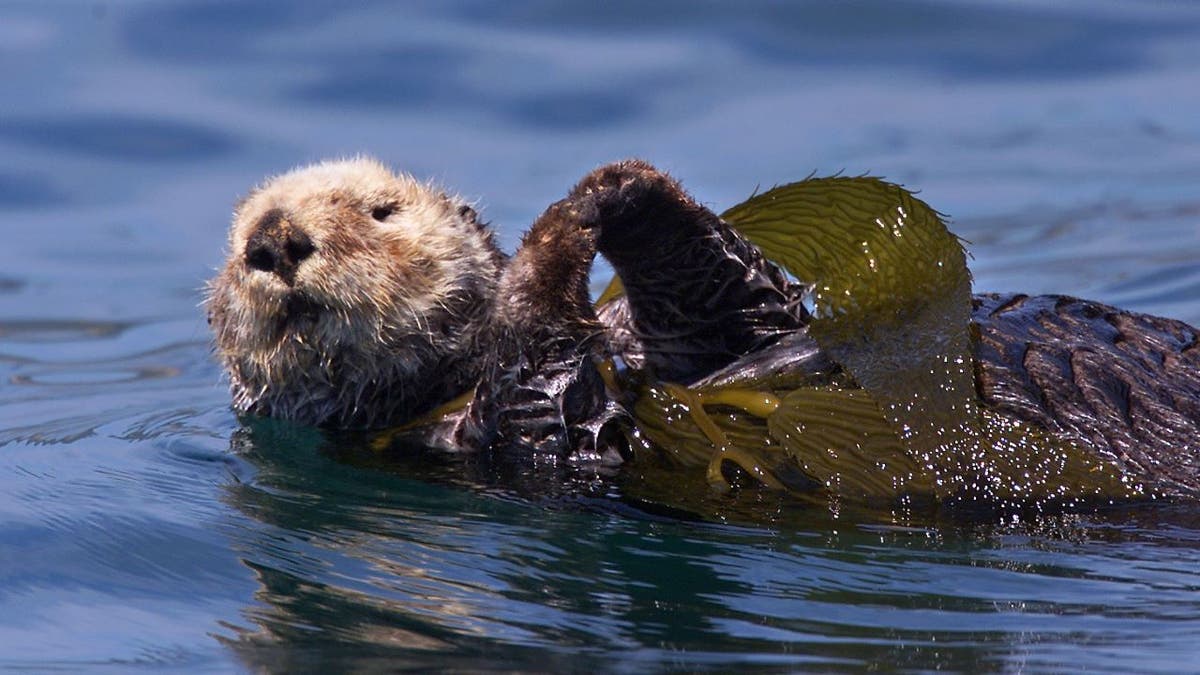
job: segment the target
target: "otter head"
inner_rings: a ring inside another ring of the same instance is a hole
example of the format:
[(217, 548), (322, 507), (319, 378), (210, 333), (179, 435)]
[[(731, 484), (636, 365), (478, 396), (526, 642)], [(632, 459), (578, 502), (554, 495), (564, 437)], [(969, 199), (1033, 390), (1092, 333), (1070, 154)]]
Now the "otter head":
[(316, 164), (270, 179), (241, 201), (234, 212), (226, 263), (209, 285), (206, 303), (218, 354), (230, 379), (236, 409), (315, 424), (366, 428), (393, 423), (433, 406), (470, 386), (477, 375), (476, 337), (493, 298), (503, 261), (489, 230), (479, 222), (473, 210), (457, 198), (366, 158)]

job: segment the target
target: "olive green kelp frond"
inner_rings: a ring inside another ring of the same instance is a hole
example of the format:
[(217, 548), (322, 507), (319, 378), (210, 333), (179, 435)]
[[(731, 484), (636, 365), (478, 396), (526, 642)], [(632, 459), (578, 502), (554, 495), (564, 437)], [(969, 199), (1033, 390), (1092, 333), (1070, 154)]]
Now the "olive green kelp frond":
[(680, 394), (672, 384), (652, 383), (643, 386), (633, 410), (641, 435), (674, 464), (687, 467), (707, 467), (710, 485), (726, 485), (720, 469), (730, 463), (768, 486), (785, 489), (800, 496), (822, 499), (827, 496), (843, 501), (885, 507), (906, 496), (984, 505), (1069, 505), (1073, 502), (1133, 498), (1142, 494), (1140, 487), (1127, 481), (1110, 464), (1040, 430), (984, 409), (978, 435), (925, 453), (915, 453), (892, 427), (869, 392), (862, 389), (800, 386), (782, 394), (776, 411), (761, 418), (724, 404), (698, 409), (704, 398), (718, 398), (725, 388), (702, 388)]
[(821, 346), (873, 396), (912, 450), (928, 453), (970, 434), (978, 422), (968, 326), (971, 308), (971, 286), (963, 249), (933, 209), (900, 187), (874, 178), (826, 178), (808, 180), (772, 189), (724, 212), (723, 218), (801, 281), (812, 283), (816, 319), (809, 330)]
[[(1127, 485), (1111, 465), (1070, 443), (980, 409), (973, 380), (973, 352), (970, 334), (971, 286), (963, 247), (932, 208), (901, 188), (876, 178), (810, 179), (772, 189), (726, 211), (722, 217), (800, 281), (813, 284), (814, 320), (809, 330), (824, 351), (845, 368), (862, 389), (806, 386), (774, 391), (781, 404), (763, 420), (721, 407), (706, 423), (687, 409), (699, 407), (699, 399), (680, 401), (669, 386), (651, 383), (643, 388), (634, 412), (641, 429), (668, 456), (685, 465), (709, 464), (710, 479), (724, 457), (751, 473), (793, 489), (806, 481), (774, 479), (784, 465), (800, 470), (809, 481), (840, 497), (871, 501), (909, 494), (993, 500), (1070, 500), (1076, 498), (1122, 498), (1138, 495), (1138, 487)], [(701, 427), (716, 422), (720, 445)], [(617, 279), (604, 294), (606, 299), (622, 293)], [(739, 389), (758, 385), (740, 381)]]

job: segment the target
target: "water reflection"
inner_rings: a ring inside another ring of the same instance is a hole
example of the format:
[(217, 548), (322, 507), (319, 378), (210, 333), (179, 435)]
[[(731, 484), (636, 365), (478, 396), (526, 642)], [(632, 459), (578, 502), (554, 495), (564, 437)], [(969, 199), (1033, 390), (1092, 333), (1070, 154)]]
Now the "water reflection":
[[(1183, 538), (1168, 537), (1173, 553), (1162, 550), (1161, 523), (1147, 536), (1136, 518), (1113, 514), (1099, 522), (1077, 515), (989, 527), (925, 527), (863, 526), (819, 512), (794, 512), (770, 529), (692, 523), (601, 507), (595, 497), (519, 495), (465, 478), (458, 462), (369, 460), (344, 443), (315, 431), (268, 420), (253, 420), (234, 433), (233, 449), (258, 469), (253, 481), (227, 485), (227, 502), (259, 525), (238, 532), (234, 545), (260, 585), (244, 626), (226, 642), (247, 665), (302, 664), (314, 657), (335, 668), (390, 662), (416, 668), (448, 663), (473, 668), (545, 669), (550, 664), (589, 668), (640, 667), (724, 668), (748, 662), (788, 668), (879, 665), (962, 670), (1099, 664), (1096, 657), (1079, 661), (1078, 632), (1090, 632), (1088, 650), (1099, 649), (1107, 667), (1135, 666), (1118, 648), (1137, 635), (1172, 629), (1178, 612), (1200, 619), (1198, 523), (1190, 511), (1176, 513)], [(1161, 587), (1157, 601), (1147, 604), (1136, 590), (1147, 582)], [(1131, 557), (1111, 555), (1112, 544), (1124, 544), (1126, 553), (1149, 546)], [(1097, 616), (1107, 618), (1103, 637), (1088, 628)], [(1174, 517), (1168, 508), (1149, 520)]]

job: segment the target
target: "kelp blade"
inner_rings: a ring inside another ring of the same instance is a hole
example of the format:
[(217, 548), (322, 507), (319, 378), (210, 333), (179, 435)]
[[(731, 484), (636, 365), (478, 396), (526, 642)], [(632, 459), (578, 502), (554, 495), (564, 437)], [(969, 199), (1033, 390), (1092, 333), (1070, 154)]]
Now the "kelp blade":
[(867, 500), (899, 497), (906, 494), (930, 494), (932, 490), (932, 467), (922, 466), (904, 446), (870, 395), (862, 389), (806, 388), (795, 389), (782, 399), (779, 409), (766, 420), (773, 439), (780, 444), (805, 473), (817, 480), (831, 493), (847, 498)]
[(836, 177), (806, 180), (772, 189), (726, 211), (722, 217), (799, 280), (814, 283), (813, 298), (817, 320), (810, 327), (811, 334), (878, 402), (909, 448), (917, 452), (935, 452), (971, 435), (978, 421), (968, 329), (971, 307), (971, 288), (964, 250), (933, 209), (900, 187), (877, 179)]

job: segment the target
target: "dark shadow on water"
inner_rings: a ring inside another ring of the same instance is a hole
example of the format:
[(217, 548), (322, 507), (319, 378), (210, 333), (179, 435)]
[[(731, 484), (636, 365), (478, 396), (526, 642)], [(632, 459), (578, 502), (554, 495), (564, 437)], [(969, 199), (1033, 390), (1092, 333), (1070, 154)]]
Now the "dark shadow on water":
[[(693, 633), (705, 631), (706, 617), (698, 612), (643, 623), (636, 613), (613, 614), (593, 584), (618, 573), (632, 593), (656, 594), (669, 585), (671, 594), (699, 597), (701, 593), (732, 594), (749, 591), (726, 583), (702, 567), (689, 567), (698, 577), (669, 573), (652, 558), (618, 555), (622, 547), (638, 548), (652, 521), (621, 517), (614, 523), (571, 509), (552, 509), (530, 519), (541, 508), (464, 477), (473, 471), (468, 462), (433, 461), (431, 455), (400, 450), (390, 459), (315, 431), (257, 419), (235, 433), (234, 449), (260, 469), (253, 484), (233, 484), (227, 497), (232, 505), (279, 534), (236, 543), (261, 586), (255, 597), (261, 605), (246, 614), (255, 626), (224, 642), (250, 667), (368, 666), (386, 662), (389, 669), (446, 668), (544, 670), (591, 670), (610, 660), (601, 652), (648, 641), (629, 632), (663, 633), (665, 639), (694, 642)], [(703, 558), (715, 551), (713, 542), (694, 540), (686, 553)], [(671, 598), (654, 594), (654, 599), (615, 598), (619, 604), (648, 605)]]
[(8, 119), (0, 129), (0, 137), (57, 153), (112, 160), (145, 162), (205, 159), (221, 156), (234, 150), (238, 144), (232, 136), (213, 129), (178, 121), (164, 119), (126, 116), (90, 116), (77, 114), (63, 117)]
[[(261, 585), (246, 616), (254, 627), (238, 629), (236, 638), (222, 640), (249, 668), (369, 668), (386, 663), (389, 670), (444, 669), (546, 671), (596, 671), (636, 658), (650, 667), (685, 663), (690, 668), (730, 667), (744, 650), (762, 651), (767, 645), (729, 641), (713, 649), (713, 618), (728, 613), (720, 599), (751, 594), (754, 589), (704, 563), (747, 535), (736, 530), (716, 530), (697, 537), (685, 524), (670, 525), (619, 506), (597, 509), (588, 486), (581, 497), (530, 495), (538, 504), (516, 497), (512, 491), (463, 478), (473, 472), (467, 462), (435, 462), (402, 452), (390, 460), (347, 446), (314, 431), (257, 419), (235, 433), (234, 449), (260, 468), (253, 484), (234, 484), (227, 495), (231, 505), (277, 533), (234, 542)], [(827, 657), (778, 655), (780, 663), (829, 662)]]
[(476, 50), (444, 46), (410, 45), (382, 50), (359, 50), (353, 53), (337, 52), (328, 54), (314, 65), (320, 74), (308, 83), (294, 87), (290, 95), (295, 100), (335, 106), (355, 105), (418, 108), (433, 105), (479, 105), (474, 92), (469, 90), (460, 72), (471, 62)]
[[(58, 188), (50, 177), (42, 175), (21, 174), (5, 172), (0, 172), (0, 208), (6, 207), (13, 208), (61, 207), (68, 204), (70, 200), (64, 192)], [(0, 292), (4, 292), (4, 283), (0, 280)]]
[[(286, 94), (288, 99), (305, 104), (341, 108), (349, 105), (423, 112), (439, 109), (469, 116), (490, 115), (532, 130), (555, 131), (597, 129), (627, 124), (648, 110), (647, 91), (652, 83), (622, 75), (607, 78), (601, 83), (544, 82), (542, 90), (511, 90), (492, 81), (508, 77), (518, 81), (537, 81), (543, 64), (514, 60), (488, 51), (487, 45), (450, 47), (422, 45), (380, 50), (360, 50), (351, 55), (343, 53), (323, 54), (311, 60), (312, 70), (319, 73), (308, 82), (291, 88)], [(472, 79), (465, 73), (498, 71), (495, 78)]]
[(327, 3), (317, 0), (294, 2), (287, 0), (259, 0), (254, 2), (210, 2), (202, 1), (149, 4), (132, 12), (123, 27), (126, 42), (134, 52), (159, 59), (198, 60), (206, 63), (239, 61), (258, 53), (257, 41), (266, 33), (276, 31), (285, 36), (289, 28), (318, 25), (354, 6), (368, 6), (380, 4), (376, 2)]

